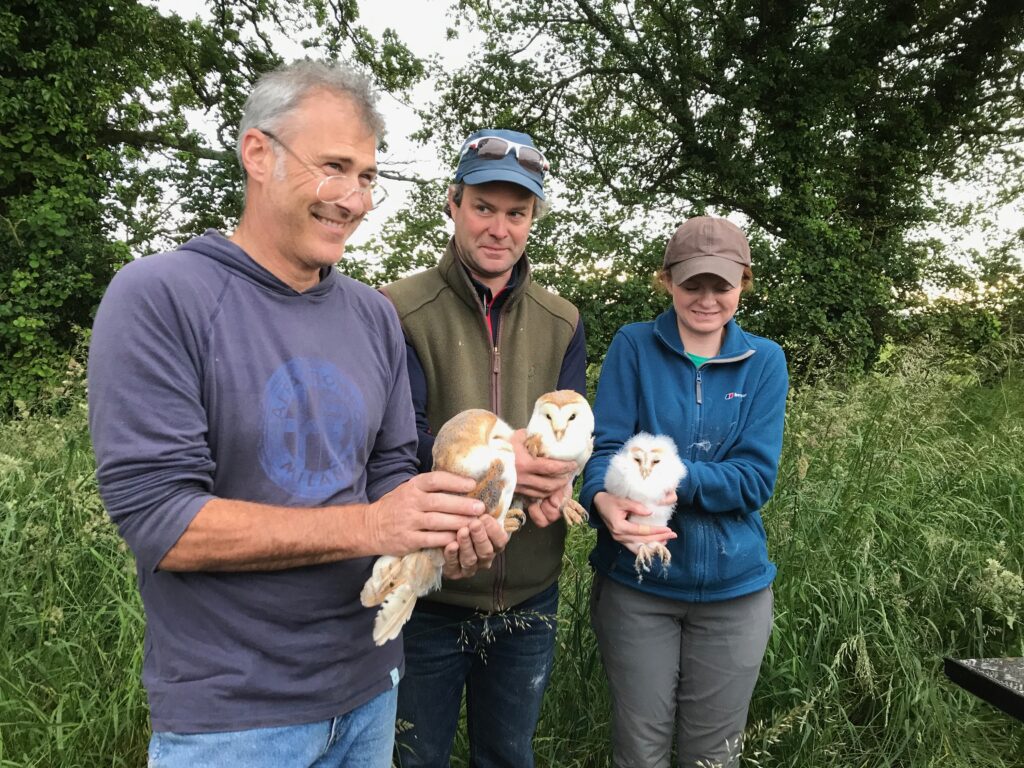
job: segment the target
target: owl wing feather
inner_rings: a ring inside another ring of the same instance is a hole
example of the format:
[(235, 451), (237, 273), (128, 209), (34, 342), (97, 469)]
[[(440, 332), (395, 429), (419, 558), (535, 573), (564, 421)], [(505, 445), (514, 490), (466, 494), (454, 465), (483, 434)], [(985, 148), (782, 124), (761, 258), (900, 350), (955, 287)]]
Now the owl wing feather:
[(401, 579), (392, 582), (393, 587), (380, 603), (380, 607), (374, 621), (373, 637), (375, 644), (379, 646), (397, 637), (401, 629), (411, 616), (417, 599), (440, 587), (443, 562), (443, 555), (439, 549), (431, 548), (411, 553), (400, 558)]
[(496, 518), (500, 517), (504, 511), (502, 503), (506, 487), (505, 472), (505, 463), (500, 459), (494, 459), (483, 477), (479, 479), (475, 488), (467, 494), (469, 497), (477, 499), (483, 502), (485, 506), (485, 513)]

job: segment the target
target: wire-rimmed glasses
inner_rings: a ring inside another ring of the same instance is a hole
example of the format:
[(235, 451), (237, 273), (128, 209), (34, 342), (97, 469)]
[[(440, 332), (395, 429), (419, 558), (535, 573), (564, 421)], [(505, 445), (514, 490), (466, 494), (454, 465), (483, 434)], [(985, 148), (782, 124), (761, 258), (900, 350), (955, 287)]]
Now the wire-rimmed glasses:
[(339, 204), (358, 191), (361, 195), (368, 209), (376, 208), (387, 198), (387, 191), (375, 178), (371, 180), (354, 178), (345, 174), (325, 174), (322, 170), (316, 169), (304, 160), (284, 142), (273, 133), (264, 129), (258, 129), (265, 135), (280, 146), (306, 168), (323, 176), (315, 189), (317, 198), (323, 204)]

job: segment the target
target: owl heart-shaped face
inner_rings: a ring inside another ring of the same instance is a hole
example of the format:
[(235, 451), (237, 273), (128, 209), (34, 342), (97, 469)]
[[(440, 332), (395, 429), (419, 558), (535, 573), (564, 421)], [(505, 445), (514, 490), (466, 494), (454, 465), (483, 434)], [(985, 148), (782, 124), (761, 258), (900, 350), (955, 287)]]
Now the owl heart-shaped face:
[[(614, 495), (639, 501), (645, 504), (652, 515), (665, 513), (665, 520), (675, 507), (666, 505), (663, 501), (667, 494), (677, 489), (687, 473), (685, 462), (679, 457), (673, 439), (666, 435), (656, 435), (640, 432), (630, 438), (612, 458), (605, 476), (605, 488)], [(650, 525), (656, 522), (644, 520)]]
[(541, 406), (541, 411), (549, 425), (553, 434), (557, 440), (561, 440), (574, 421), (576, 420), (579, 414), (580, 408), (577, 404), (572, 404), (560, 407), (550, 403), (546, 403)]
[(543, 394), (535, 403), (534, 412), (527, 429), (530, 434), (538, 434), (556, 442), (562, 441), (568, 435), (577, 436), (584, 435), (589, 436), (593, 431), (593, 414), (585, 398), (570, 389)]

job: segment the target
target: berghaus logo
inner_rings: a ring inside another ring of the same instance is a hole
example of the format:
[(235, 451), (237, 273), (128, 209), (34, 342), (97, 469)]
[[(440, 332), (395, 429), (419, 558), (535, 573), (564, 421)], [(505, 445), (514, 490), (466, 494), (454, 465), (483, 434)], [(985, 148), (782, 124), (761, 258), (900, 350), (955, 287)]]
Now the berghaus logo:
[(748, 395), (745, 393), (729, 392), (731, 393), (726, 394), (725, 399), (730, 400), (737, 398), (744, 398)]

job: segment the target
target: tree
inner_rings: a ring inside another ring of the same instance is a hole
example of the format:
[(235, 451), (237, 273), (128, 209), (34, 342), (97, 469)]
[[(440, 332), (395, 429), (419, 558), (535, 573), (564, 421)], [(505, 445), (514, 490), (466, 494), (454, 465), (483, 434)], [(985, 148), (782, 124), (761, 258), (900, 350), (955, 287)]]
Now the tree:
[[(31, 402), (44, 387), (60, 379), (66, 360), (116, 268), (133, 256), (171, 245), (210, 226), (232, 224), (241, 209), (243, 182), (234, 154), (235, 128), (252, 81), (282, 61), (273, 42), (283, 36), (299, 42), (317, 56), (347, 55), (368, 69), (381, 89), (402, 92), (424, 76), (424, 65), (388, 31), (377, 41), (357, 22), (359, 5), (353, 0), (210, 0), (211, 19), (187, 21), (132, 0), (85, 0), (72, 4), (48, 0), (12, 0), (0, 10), (0, 232), (6, 245), (0, 256), (0, 412), (9, 410), (15, 400)], [(209, 136), (195, 128), (200, 114), (212, 128)]]
[[(746, 302), (744, 320), (751, 328), (782, 340), (797, 365), (863, 370), (893, 332), (901, 310), (920, 302), (925, 250), (913, 244), (911, 233), (936, 213), (929, 194), (934, 179), (963, 177), (993, 152), (1022, 136), (1020, 80), (1024, 69), (1022, 4), (941, 0), (933, 2), (847, 0), (768, 2), (761, 0), (632, 1), (530, 0), (497, 6), (483, 0), (461, 0), (462, 18), (486, 33), (486, 49), (449, 76), (428, 116), (424, 136), (450, 145), (481, 124), (528, 130), (546, 150), (570, 208), (578, 212), (571, 225), (612, 235), (597, 246), (604, 257), (620, 263), (636, 254), (630, 243), (614, 236), (614, 222), (653, 222), (644, 228), (650, 239), (664, 241), (672, 227), (687, 216), (708, 211), (745, 216), (755, 249), (757, 293)], [(570, 249), (558, 255), (568, 266), (578, 255)], [(600, 321), (603, 303), (588, 318)], [(649, 274), (627, 275), (646, 284)]]

